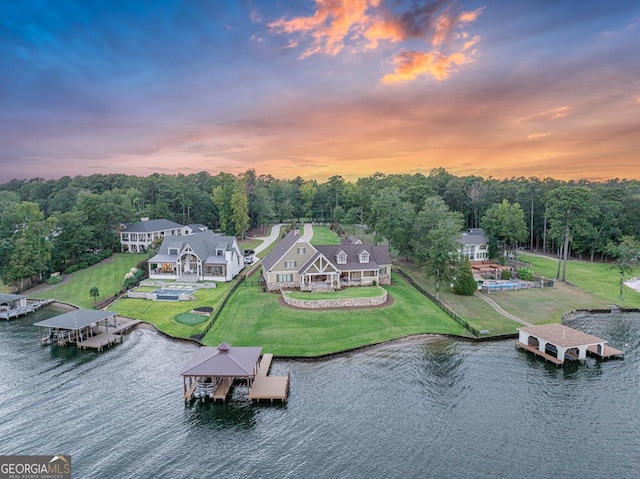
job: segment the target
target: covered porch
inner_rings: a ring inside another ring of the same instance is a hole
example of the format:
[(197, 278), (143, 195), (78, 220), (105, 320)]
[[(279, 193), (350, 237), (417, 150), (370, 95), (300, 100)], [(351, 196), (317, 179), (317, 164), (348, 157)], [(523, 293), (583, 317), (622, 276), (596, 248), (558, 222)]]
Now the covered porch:
[(312, 258), (309, 262), (300, 272), (300, 287), (301, 291), (332, 290), (340, 289), (340, 271), (322, 255), (319, 254)]

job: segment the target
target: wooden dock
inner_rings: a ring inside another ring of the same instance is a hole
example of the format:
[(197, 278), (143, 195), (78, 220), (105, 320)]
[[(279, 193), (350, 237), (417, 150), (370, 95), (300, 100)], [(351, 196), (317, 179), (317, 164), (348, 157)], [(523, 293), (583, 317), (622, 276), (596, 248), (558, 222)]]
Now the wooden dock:
[(97, 335), (76, 343), (76, 346), (81, 349), (91, 348), (100, 351), (105, 347), (110, 347), (110, 346), (122, 341), (122, 336), (118, 334), (114, 334), (113, 332), (104, 332)]
[(287, 401), (290, 383), (290, 374), (283, 377), (276, 377), (267, 375), (273, 359), (273, 354), (264, 354), (261, 360), (257, 374), (249, 389), (248, 396), (250, 400), (257, 400), (264, 399), (272, 401), (276, 400)]
[(604, 350), (601, 355), (598, 353), (597, 346), (591, 346), (587, 348), (588, 353), (592, 355), (603, 359), (616, 358), (624, 358), (624, 352), (612, 347), (605, 344), (604, 346)]
[(17, 318), (20, 316), (27, 315), (31, 313), (36, 311), (42, 307), (51, 304), (56, 300), (50, 299), (46, 300), (40, 300), (32, 301), (25, 306), (4, 311), (0, 311), (0, 319), (4, 319), (8, 320), (13, 318)]
[(214, 402), (218, 400), (225, 402), (230, 390), (233, 383), (233, 378), (229, 377), (225, 377), (219, 384), (214, 392), (213, 397)]
[(539, 350), (536, 347), (527, 345), (518, 341), (517, 340), (516, 345), (517, 348), (521, 348), (533, 353), (558, 366), (562, 365), (564, 361), (562, 361), (557, 358)]

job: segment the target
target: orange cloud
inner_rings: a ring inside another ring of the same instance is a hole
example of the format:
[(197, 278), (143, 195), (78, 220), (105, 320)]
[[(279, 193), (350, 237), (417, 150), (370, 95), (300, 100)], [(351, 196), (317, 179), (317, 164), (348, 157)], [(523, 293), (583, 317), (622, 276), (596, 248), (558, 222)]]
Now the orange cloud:
[(431, 45), (436, 46), (440, 45), (448, 41), (452, 37), (454, 29), (463, 24), (475, 21), (483, 10), (485, 7), (481, 7), (471, 12), (462, 12), (458, 13), (449, 8), (442, 13), (435, 23), (435, 32), (431, 41)]
[(519, 118), (515, 121), (518, 123), (526, 122), (531, 120), (540, 119), (559, 119), (565, 117), (572, 108), (568, 106), (564, 106), (544, 111), (530, 115), (525, 117)]
[(454, 53), (448, 56), (438, 52), (430, 52), (426, 53), (411, 51), (405, 51), (394, 57), (393, 61), (396, 66), (394, 73), (388, 74), (383, 77), (381, 81), (386, 84), (391, 84), (415, 80), (419, 75), (429, 75), (438, 80), (443, 80), (448, 78), (451, 72), (456, 65), (461, 65), (471, 61), (469, 57), (462, 52)]
[(313, 15), (308, 17), (299, 17), (288, 20), (278, 20), (267, 25), (272, 29), (284, 33), (309, 33), (313, 39), (312, 44), (300, 57), (305, 58), (316, 53), (322, 53), (333, 56), (340, 52), (344, 46), (344, 40), (352, 29), (358, 30), (364, 28), (368, 21), (366, 11), (371, 7), (375, 7), (379, 4), (379, 0), (316, 0), (317, 9)]

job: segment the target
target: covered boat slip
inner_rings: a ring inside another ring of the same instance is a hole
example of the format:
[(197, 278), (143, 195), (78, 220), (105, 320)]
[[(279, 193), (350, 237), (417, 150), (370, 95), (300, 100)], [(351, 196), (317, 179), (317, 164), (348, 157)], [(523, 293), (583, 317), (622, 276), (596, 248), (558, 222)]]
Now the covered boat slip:
[(207, 347), (202, 347), (191, 360), (182, 373), (184, 398), (188, 400), (194, 398), (204, 400), (208, 398), (215, 401), (219, 399), (225, 401), (235, 379), (245, 379), (249, 388), (248, 399), (268, 399), (272, 401), (276, 399), (286, 401), (289, 387), (289, 376), (283, 377), (271, 377), (267, 376), (273, 358), (272, 354), (265, 354), (261, 360), (262, 347), (233, 347), (224, 342), (215, 348)]
[(566, 359), (573, 360), (585, 360), (588, 353), (600, 358), (623, 357), (624, 352), (605, 344), (608, 341), (560, 324), (547, 324), (538, 326), (530, 326), (518, 329), (519, 333), (519, 339), (516, 343), (516, 347), (529, 351), (557, 365), (562, 365)]
[(139, 320), (119, 321), (115, 313), (97, 310), (78, 309), (34, 324), (40, 328), (40, 339), (41, 345), (56, 344), (61, 347), (74, 342), (78, 348), (92, 348), (101, 350), (105, 347), (121, 341), (123, 332), (131, 328), (140, 322)]
[(31, 313), (37, 310), (41, 307), (50, 304), (55, 301), (53, 299), (45, 300), (29, 300), (26, 296), (0, 293), (0, 319), (5, 319), (7, 320)]

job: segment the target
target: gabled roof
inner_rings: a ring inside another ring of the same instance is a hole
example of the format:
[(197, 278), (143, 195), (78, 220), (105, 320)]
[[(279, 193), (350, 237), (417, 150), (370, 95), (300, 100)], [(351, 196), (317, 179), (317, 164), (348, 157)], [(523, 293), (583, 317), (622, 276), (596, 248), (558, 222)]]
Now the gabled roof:
[[(263, 260), (262, 264), (265, 271), (269, 271), (302, 237), (292, 230), (279, 242), (276, 246)], [(308, 246), (314, 249), (314, 247), (304, 240), (305, 246)]]
[(189, 228), (193, 231), (198, 232), (203, 232), (208, 230), (208, 228), (206, 225), (200, 224), (189, 224), (185, 226)]
[(116, 316), (116, 313), (99, 310), (80, 309), (72, 311), (53, 317), (46, 320), (35, 323), (34, 326), (74, 330), (79, 330), (99, 321), (102, 321), (110, 318)]
[(192, 250), (201, 261), (210, 262), (219, 262), (214, 257), (221, 257), (222, 255), (217, 254), (218, 250), (229, 251), (234, 250), (235, 237), (219, 235), (211, 231), (196, 233), (190, 235), (177, 237), (173, 236), (168, 236), (164, 238), (157, 255), (150, 259), (148, 262), (166, 262), (175, 261), (178, 255), (169, 255), (169, 248), (177, 248), (180, 255), (188, 246)]
[(121, 231), (126, 232), (135, 232), (148, 233), (158, 231), (162, 231), (172, 229), (181, 229), (183, 226), (175, 222), (165, 219), (156, 219), (152, 220), (139, 221), (135, 223), (127, 226)]
[(471, 228), (466, 231), (461, 233), (459, 240), (459, 242), (464, 245), (487, 244), (488, 240), (487, 236), (482, 228)]
[(244, 377), (253, 376), (259, 359), (262, 352), (262, 347), (233, 347), (226, 343), (222, 343), (216, 347), (201, 347), (196, 354), (185, 367), (185, 369), (181, 374), (185, 376), (240, 377)]
[(362, 240), (361, 239), (353, 235), (351, 235), (346, 238), (342, 239), (341, 239), (340, 243), (343, 244), (363, 244)]
[[(340, 270), (357, 270), (370, 269), (382, 265), (389, 265), (392, 263), (389, 251), (386, 246), (376, 245), (354, 244), (342, 244), (340, 245), (319, 245), (315, 247), (321, 253), (334, 265)], [(337, 264), (336, 257), (342, 250), (347, 256), (347, 260), (346, 264)], [(370, 255), (368, 263), (360, 263), (358, 257), (363, 251), (367, 251)]]

